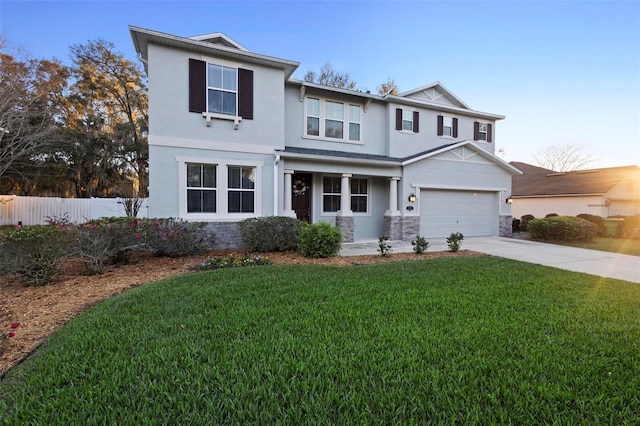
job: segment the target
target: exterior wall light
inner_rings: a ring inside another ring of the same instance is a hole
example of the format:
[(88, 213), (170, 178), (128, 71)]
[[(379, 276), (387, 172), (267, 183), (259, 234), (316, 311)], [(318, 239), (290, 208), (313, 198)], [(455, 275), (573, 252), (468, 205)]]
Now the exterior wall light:
[(408, 200), (409, 202), (413, 203), (415, 202), (417, 198), (415, 194), (411, 193), (413, 194), (409, 195)]
[(506, 198), (505, 202), (508, 204), (512, 204), (513, 202), (513, 198), (509, 197), (507, 198)]

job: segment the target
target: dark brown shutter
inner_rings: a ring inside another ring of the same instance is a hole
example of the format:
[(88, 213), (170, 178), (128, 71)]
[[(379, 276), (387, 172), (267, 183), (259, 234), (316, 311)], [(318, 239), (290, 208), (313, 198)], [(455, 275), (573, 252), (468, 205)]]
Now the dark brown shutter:
[(206, 63), (203, 61), (189, 58), (189, 111), (192, 112), (201, 113), (206, 111)]
[(452, 118), (452, 134), (453, 138), (457, 138), (458, 136), (458, 119), (456, 118)]
[(403, 126), (402, 125), (402, 109), (398, 108), (396, 110), (396, 130), (402, 130)]
[(253, 71), (239, 68), (238, 71), (238, 115), (244, 119), (253, 120)]
[(492, 142), (492, 124), (487, 124), (487, 142)]
[(479, 122), (474, 122), (474, 141), (475, 141), (479, 140), (480, 136), (479, 135)]
[(443, 134), (443, 116), (439, 115), (437, 117), (437, 135), (442, 136)]
[(413, 129), (414, 133), (418, 133), (419, 131), (419, 113), (418, 111), (414, 111), (413, 114)]

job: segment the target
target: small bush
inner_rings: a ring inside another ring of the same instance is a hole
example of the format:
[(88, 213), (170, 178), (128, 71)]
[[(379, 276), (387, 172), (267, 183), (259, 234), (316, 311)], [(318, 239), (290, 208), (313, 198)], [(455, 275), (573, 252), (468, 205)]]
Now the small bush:
[(145, 225), (146, 239), (149, 250), (153, 253), (159, 256), (163, 256), (178, 257), (199, 254), (207, 252), (215, 240), (215, 233), (206, 230), (206, 223), (202, 222), (189, 222), (182, 219), (174, 218), (160, 219), (146, 220)]
[(527, 229), (531, 237), (545, 240), (566, 241), (589, 241), (597, 234), (598, 230), (597, 226), (587, 220), (575, 217), (565, 216), (559, 216), (532, 220), (527, 224)]
[(246, 219), (240, 222), (240, 227), (243, 241), (251, 251), (258, 252), (273, 252), (294, 251), (298, 249), (299, 245), (299, 231), (304, 222), (300, 221), (297, 218), (272, 216)]
[(597, 226), (598, 230), (597, 235), (600, 236), (604, 236), (606, 233), (606, 229), (604, 224), (604, 220), (601, 216), (588, 214), (580, 214), (575, 217), (580, 218), (586, 220), (592, 223)]
[(546, 215), (545, 218), (555, 217), (560, 216), (556, 213), (550, 213)]
[(316, 258), (325, 258), (337, 255), (341, 247), (341, 242), (342, 236), (340, 230), (326, 222), (320, 222), (313, 224), (306, 224), (301, 227), (299, 235), (300, 249), (302, 253), (305, 257)]
[(264, 256), (250, 256), (246, 254), (241, 257), (237, 257), (233, 254), (231, 254), (226, 257), (220, 257), (208, 258), (197, 266), (196, 270), (211, 270), (223, 268), (258, 266), (270, 264), (269, 258)]
[(379, 238), (378, 247), (377, 251), (379, 252), (381, 256), (385, 257), (389, 255), (390, 254), (392, 250), (392, 246), (388, 242), (388, 237), (384, 236), (380, 236)]
[(623, 238), (636, 239), (640, 239), (640, 215), (633, 216), (628, 216), (624, 218), (624, 220), (621, 224), (621, 234)]
[(426, 241), (426, 239), (418, 234), (416, 237), (416, 240), (411, 241), (411, 243), (413, 247), (413, 251), (417, 254), (423, 254), (427, 249), (430, 243)]
[(459, 232), (454, 232), (456, 233), (451, 233), (447, 240), (448, 247), (451, 252), (458, 252), (461, 246), (461, 243), (464, 238), (463, 234)]
[(29, 283), (36, 285), (43, 285), (49, 283), (57, 272), (63, 261), (73, 255), (73, 234), (70, 226), (38, 225), (19, 228), (3, 233), (0, 242), (0, 274), (16, 274), (22, 277)]
[(523, 215), (520, 219), (520, 223), (519, 228), (520, 226), (520, 231), (525, 232), (529, 229), (527, 229), (528, 222), (536, 218), (533, 215), (529, 214), (525, 215)]

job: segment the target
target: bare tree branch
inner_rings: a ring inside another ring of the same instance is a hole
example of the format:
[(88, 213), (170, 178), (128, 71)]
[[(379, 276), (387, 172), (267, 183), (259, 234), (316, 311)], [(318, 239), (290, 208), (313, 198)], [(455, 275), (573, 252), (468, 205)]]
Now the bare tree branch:
[(541, 149), (533, 156), (539, 166), (548, 169), (559, 172), (564, 172), (585, 169), (593, 162), (593, 158), (588, 151), (587, 147), (583, 145), (569, 143), (564, 145), (552, 145)]

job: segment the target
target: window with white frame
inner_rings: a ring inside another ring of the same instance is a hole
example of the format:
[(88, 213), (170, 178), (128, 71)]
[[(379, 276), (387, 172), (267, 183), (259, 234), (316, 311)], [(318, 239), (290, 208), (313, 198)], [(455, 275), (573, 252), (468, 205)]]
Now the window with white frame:
[(402, 112), (402, 130), (411, 131), (413, 131), (413, 111), (405, 109), (403, 109)]
[(207, 100), (208, 112), (236, 116), (237, 114), (237, 69), (229, 67), (213, 64), (207, 64)]
[(488, 127), (486, 123), (479, 123), (478, 128), (478, 140), (480, 140), (487, 141)]
[(351, 208), (354, 213), (367, 213), (368, 209), (368, 179), (364, 178), (351, 178)]
[(341, 177), (323, 177), (323, 212), (336, 212), (340, 210), (341, 188)]
[(186, 167), (187, 197), (187, 213), (216, 213), (217, 209), (217, 201), (216, 178), (217, 166), (212, 164), (207, 164), (187, 163)]
[(362, 109), (361, 105), (340, 102), (312, 97), (307, 97), (305, 103), (306, 110), (305, 114), (306, 122), (306, 136), (325, 138), (343, 141), (357, 142), (361, 141)]
[(443, 135), (446, 136), (452, 136), (453, 134), (453, 121), (452, 117), (443, 116)]
[(228, 166), (228, 181), (227, 185), (228, 189), (228, 213), (254, 213), (255, 187), (255, 180), (256, 168), (244, 166)]

